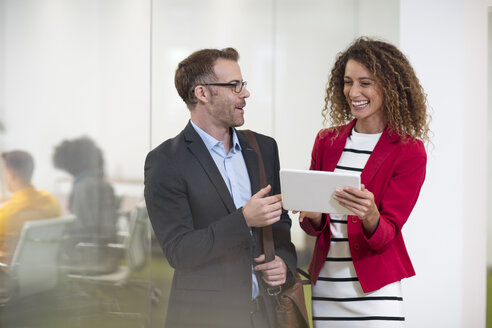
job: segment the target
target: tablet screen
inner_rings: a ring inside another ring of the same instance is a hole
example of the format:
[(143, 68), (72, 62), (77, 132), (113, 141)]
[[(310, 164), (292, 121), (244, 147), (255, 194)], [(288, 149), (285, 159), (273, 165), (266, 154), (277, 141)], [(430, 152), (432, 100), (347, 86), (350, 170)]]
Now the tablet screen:
[(334, 193), (335, 189), (350, 186), (360, 189), (360, 176), (356, 174), (305, 170), (280, 169), (280, 177), (283, 207), (287, 210), (292, 210), (318, 212), (325, 213), (354, 215), (351, 211), (343, 207), (332, 197)]

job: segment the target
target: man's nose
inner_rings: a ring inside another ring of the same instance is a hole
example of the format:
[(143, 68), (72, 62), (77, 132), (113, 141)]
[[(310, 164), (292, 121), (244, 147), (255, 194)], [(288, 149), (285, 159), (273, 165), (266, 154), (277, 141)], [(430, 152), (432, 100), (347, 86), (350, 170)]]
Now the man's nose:
[(251, 95), (250, 94), (249, 90), (245, 87), (243, 87), (243, 89), (241, 91), (241, 95), (243, 98), (247, 98)]

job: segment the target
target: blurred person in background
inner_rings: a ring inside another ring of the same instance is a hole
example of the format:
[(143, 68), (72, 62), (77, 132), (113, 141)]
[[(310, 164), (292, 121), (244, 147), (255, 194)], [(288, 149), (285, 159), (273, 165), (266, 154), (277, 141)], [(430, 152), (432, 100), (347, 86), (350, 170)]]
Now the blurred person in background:
[(54, 166), (70, 174), (73, 178), (72, 189), (69, 197), (68, 208), (71, 213), (76, 215), (76, 220), (70, 229), (70, 240), (65, 250), (63, 260), (69, 267), (71, 271), (81, 272), (88, 274), (100, 274), (114, 271), (118, 267), (123, 250), (109, 246), (117, 241), (117, 224), (119, 203), (114, 193), (113, 188), (104, 178), (104, 160), (102, 151), (92, 140), (86, 137), (69, 140), (65, 140), (56, 146), (53, 157)]
[[(8, 201), (0, 208), (0, 262), (7, 265), (10, 264), (11, 258), (15, 250), (24, 222), (51, 218), (55, 218), (61, 216), (62, 212), (57, 199), (46, 191), (38, 190), (32, 185), (31, 180), (34, 168), (34, 161), (31, 155), (24, 151), (16, 150), (2, 153), (1, 156), (3, 180), (8, 189), (12, 194)], [(1, 265), (0, 270), (5, 266)]]

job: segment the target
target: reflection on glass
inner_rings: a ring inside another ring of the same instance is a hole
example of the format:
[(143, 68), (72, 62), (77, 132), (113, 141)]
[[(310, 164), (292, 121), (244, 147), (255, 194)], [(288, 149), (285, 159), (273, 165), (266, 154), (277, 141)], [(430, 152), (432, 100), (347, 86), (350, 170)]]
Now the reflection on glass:
[[(55, 146), (53, 154), (54, 165), (72, 176), (70, 190), (66, 195), (58, 195), (62, 199), (68, 199), (66, 213), (62, 213), (57, 199), (49, 193), (35, 189), (31, 182), (34, 165), (32, 156), (26, 152), (18, 151), (2, 153), (2, 181), (12, 193), (11, 197), (0, 209), (0, 246), (2, 258), (0, 265), (0, 327), (30, 326), (35, 323), (35, 327), (84, 327), (88, 326), (105, 327), (126, 318), (118, 327), (132, 327), (148, 321), (150, 300), (159, 301), (160, 292), (157, 287), (151, 287), (149, 276), (149, 223), (146, 209), (140, 198), (141, 183), (135, 188), (136, 180), (124, 181), (134, 186), (124, 188), (120, 196), (116, 196), (112, 185), (104, 175), (104, 159), (102, 151), (93, 140), (85, 137), (65, 140)], [(122, 180), (115, 180), (115, 184), (121, 184)], [(121, 202), (126, 204), (122, 211)]]
[(58, 201), (50, 194), (44, 191), (38, 190), (32, 185), (31, 181), (34, 169), (34, 161), (31, 155), (24, 151), (11, 151), (2, 153), (1, 159), (2, 165), (2, 175), (3, 181), (7, 188), (12, 194), (10, 198), (0, 208), (0, 302), (4, 303), (9, 300), (18, 288), (17, 283), (18, 279), (15, 274), (15, 269), (11, 261), (18, 244), (19, 238), (25, 222), (32, 221), (55, 218), (61, 215), (61, 210)]
[(0, 306), (0, 328), (34, 327), (119, 327), (144, 327), (150, 320), (151, 298), (159, 301), (159, 290), (150, 284), (150, 229), (145, 207), (139, 202), (143, 197), (143, 160), (149, 149), (149, 42), (150, 1), (66, 0), (62, 1), (40, 0), (0, 0), (0, 121), (5, 128), (0, 136), (0, 151), (19, 148), (27, 150), (36, 161), (33, 184), (40, 189), (46, 190), (56, 198), (61, 208), (57, 221), (46, 225), (22, 224), (26, 238), (18, 238), (24, 251), (15, 256), (16, 292)]
[(117, 243), (117, 232), (118, 204), (112, 187), (104, 178), (104, 159), (102, 151), (92, 140), (86, 137), (76, 139), (65, 140), (55, 148), (53, 159), (55, 167), (69, 173), (73, 178), (73, 183), (68, 202), (69, 211), (76, 216), (76, 220), (69, 230), (69, 238), (64, 247), (62, 257), (63, 264), (67, 265), (69, 271), (87, 274), (99, 274), (112, 272), (116, 270), (123, 254), (122, 248), (113, 247), (112, 243)]

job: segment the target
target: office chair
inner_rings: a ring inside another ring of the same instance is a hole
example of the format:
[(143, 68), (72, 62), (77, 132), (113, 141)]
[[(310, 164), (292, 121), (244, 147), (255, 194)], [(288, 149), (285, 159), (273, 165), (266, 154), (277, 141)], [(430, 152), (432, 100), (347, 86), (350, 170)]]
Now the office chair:
[[(123, 244), (108, 244), (108, 247), (120, 249), (124, 249), (126, 263), (118, 266), (113, 272), (102, 274), (77, 274), (69, 273), (68, 276), (71, 279), (117, 286), (125, 285), (129, 278), (131, 273), (140, 269), (145, 265), (147, 259), (147, 255), (149, 251), (148, 232), (148, 215), (145, 207), (136, 207), (130, 215), (129, 233), (125, 238)], [(79, 243), (78, 247), (98, 247), (100, 246), (90, 243)]]
[(58, 285), (59, 279), (59, 260), (60, 247), (63, 237), (69, 225), (75, 220), (75, 216), (71, 215), (56, 218), (25, 222), (15, 249), (10, 265), (0, 262), (0, 266), (10, 273), (6, 276), (7, 286), (0, 296), (0, 304), (4, 305), (12, 298), (21, 298), (53, 289)]
[[(125, 254), (125, 260), (112, 273), (98, 274), (80, 274), (68, 273), (67, 278), (78, 285), (86, 293), (88, 289), (84, 286), (95, 286), (92, 292), (88, 292), (90, 297), (97, 299), (103, 303), (109, 303), (111, 310), (105, 314), (120, 318), (132, 318), (139, 319), (144, 321), (148, 319), (146, 315), (141, 313), (133, 313), (123, 312), (117, 299), (111, 299), (111, 293), (104, 294), (100, 287), (113, 288), (131, 288), (148, 289), (151, 294), (151, 300), (154, 301), (160, 296), (160, 291), (156, 288), (152, 287), (150, 280), (139, 280), (131, 279), (133, 273), (143, 268), (147, 262), (150, 251), (149, 221), (146, 206), (141, 204), (132, 211), (129, 216), (129, 231), (122, 245), (115, 244), (111, 247), (119, 247), (123, 249)], [(86, 243), (78, 246), (83, 247), (91, 247), (91, 243)]]

